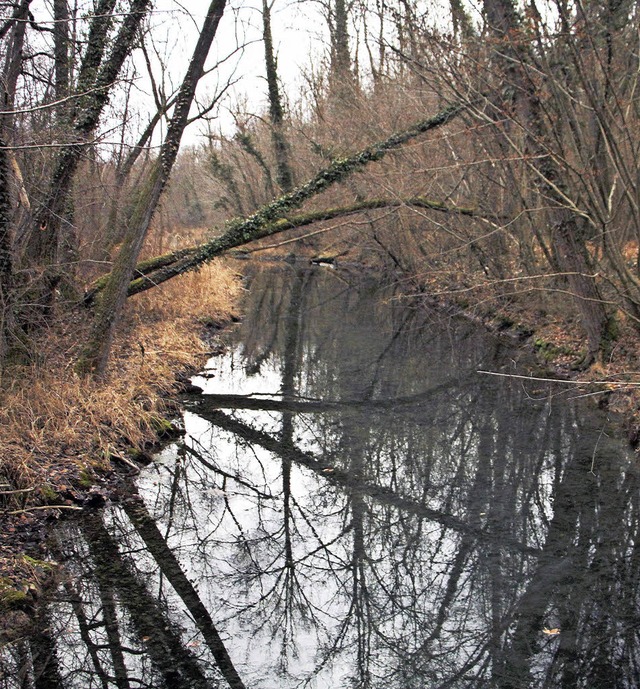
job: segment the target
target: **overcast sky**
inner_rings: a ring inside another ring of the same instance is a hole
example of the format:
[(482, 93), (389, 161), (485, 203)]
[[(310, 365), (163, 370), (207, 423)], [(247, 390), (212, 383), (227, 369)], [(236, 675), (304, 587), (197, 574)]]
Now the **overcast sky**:
[[(210, 54), (208, 66), (223, 61), (216, 73), (208, 76), (200, 86), (197, 97), (204, 102), (231, 78), (236, 82), (224, 100), (219, 119), (212, 125), (229, 134), (233, 129), (233, 118), (230, 111), (238, 106), (253, 114), (263, 113), (267, 105), (267, 88), (264, 76), (264, 50), (261, 40), (261, 2), (245, 2), (237, 0), (228, 4)], [(302, 73), (321, 58), (325, 29), (316, 3), (311, 0), (296, 3), (289, 0), (276, 0), (273, 8), (272, 27), (280, 77), (287, 92), (292, 95), (303, 87)], [(182, 3), (175, 0), (157, 0), (152, 20), (158, 52), (169, 66), (166, 81), (176, 89), (184, 74), (201, 25), (210, 0), (192, 0)], [(195, 143), (203, 126), (195, 124), (185, 135), (184, 144)], [(155, 70), (160, 74), (159, 64)], [(144, 83), (141, 75), (140, 84)]]

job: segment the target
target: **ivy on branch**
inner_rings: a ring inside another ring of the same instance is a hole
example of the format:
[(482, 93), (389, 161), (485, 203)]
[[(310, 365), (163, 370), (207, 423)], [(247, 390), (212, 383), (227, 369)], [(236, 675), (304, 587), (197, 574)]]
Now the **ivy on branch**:
[[(309, 181), (261, 208), (249, 217), (230, 221), (222, 235), (200, 245), (150, 259), (137, 266), (138, 278), (131, 281), (128, 292), (130, 296), (154, 287), (176, 276), (197, 268), (228, 250), (291, 228), (367, 209), (407, 204), (443, 211), (474, 215), (473, 210), (447, 207), (436, 202), (418, 198), (411, 200), (373, 200), (363, 202), (360, 208), (345, 208), (319, 212), (296, 218), (287, 215), (306, 201), (345, 179), (352, 173), (373, 162), (381, 160), (386, 154), (422, 134), (448, 123), (460, 114), (468, 105), (455, 103), (448, 106), (435, 115), (366, 148), (351, 156), (335, 159)], [(90, 304), (101, 289), (108, 276), (103, 276), (85, 295), (85, 303)]]

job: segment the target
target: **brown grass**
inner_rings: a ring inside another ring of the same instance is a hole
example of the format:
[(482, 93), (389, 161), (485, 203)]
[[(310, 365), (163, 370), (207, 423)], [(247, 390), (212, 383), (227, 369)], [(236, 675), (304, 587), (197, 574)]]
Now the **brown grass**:
[[(156, 439), (161, 422), (175, 409), (170, 395), (175, 391), (176, 376), (190, 372), (203, 361), (207, 348), (202, 336), (205, 326), (226, 322), (233, 314), (240, 287), (233, 270), (220, 261), (200, 271), (169, 282), (161, 288), (131, 300), (115, 341), (110, 366), (105, 380), (96, 382), (79, 378), (74, 371), (74, 363), (90, 320), (86, 312), (67, 315), (38, 340), (39, 363), (13, 371), (10, 384), (1, 394), (0, 427), (0, 490), (4, 492), (32, 488), (29, 503), (54, 499), (56, 493), (87, 483), (92, 472), (109, 470), (112, 457), (142, 450)], [(22, 505), (25, 493), (0, 495), (6, 508)]]

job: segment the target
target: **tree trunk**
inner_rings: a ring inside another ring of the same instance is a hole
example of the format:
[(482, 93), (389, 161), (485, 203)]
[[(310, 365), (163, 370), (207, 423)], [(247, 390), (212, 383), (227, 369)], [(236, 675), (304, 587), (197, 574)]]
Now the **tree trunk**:
[(3, 123), (6, 127), (6, 119), (11, 120), (13, 116), (10, 112), (14, 104), (16, 84), (19, 76), (22, 64), (22, 53), (27, 23), (28, 11), (31, 0), (23, 0), (15, 8), (12, 20), (7, 22), (10, 32), (6, 47), (4, 70), (2, 88), (2, 101), (1, 108), (3, 112)]
[(346, 0), (334, 0), (334, 31), (332, 37), (332, 53), (331, 70), (337, 79), (344, 81), (348, 81), (351, 76), (350, 56), (348, 26), (348, 14)]
[[(66, 98), (70, 91), (70, 83), (69, 16), (67, 0), (54, 0), (53, 6), (54, 10), (54, 53), (55, 75), (55, 91), (56, 99), (59, 100)], [(59, 112), (63, 112), (68, 109), (66, 105), (59, 106)]]
[[(80, 71), (78, 82), (79, 105), (73, 119), (72, 140), (61, 152), (56, 163), (45, 199), (35, 216), (27, 253), (29, 259), (36, 264), (51, 265), (57, 262), (62, 223), (71, 193), (73, 182), (82, 153), (98, 125), (103, 110), (109, 99), (111, 90), (126, 59), (132, 51), (142, 20), (150, 9), (151, 0), (132, 0), (131, 7), (121, 26), (110, 53), (105, 61), (104, 56), (108, 43), (108, 30), (115, 0), (102, 0), (92, 23), (87, 50)], [(60, 275), (56, 274), (49, 277), (49, 290), (56, 285)]]
[(348, 27), (348, 9), (346, 0), (334, 0), (332, 10), (333, 17), (330, 23), (331, 45), (331, 58), (329, 80), (330, 97), (335, 107), (347, 106), (353, 99), (355, 84), (354, 74), (351, 67), (351, 62)]
[(0, 372), (1, 372), (8, 347), (11, 330), (13, 326), (13, 248), (11, 228), (11, 206), (10, 181), (10, 171), (8, 157), (4, 137), (0, 135)]
[[(228, 250), (293, 227), (333, 217), (331, 209), (309, 214), (302, 217), (286, 219), (287, 212), (301, 206), (304, 202), (347, 178), (350, 174), (372, 162), (379, 161), (389, 152), (423, 133), (446, 124), (460, 114), (465, 107), (460, 104), (452, 104), (434, 116), (418, 123), (405, 131), (395, 133), (387, 139), (366, 148), (350, 157), (334, 160), (330, 166), (318, 172), (314, 178), (265, 206), (248, 218), (230, 222), (226, 232), (221, 236), (204, 244), (145, 262), (146, 266), (152, 266), (153, 273), (146, 267), (141, 267), (141, 272), (147, 274), (131, 282), (127, 289), (129, 295), (150, 289), (172, 278), (194, 269)], [(448, 212), (449, 207), (424, 199), (415, 199), (413, 204)], [(395, 204), (387, 201), (380, 205), (380, 199), (356, 204), (356, 211)], [(473, 215), (473, 210), (458, 208), (450, 211)], [(90, 291), (84, 300), (90, 303), (96, 291)], [(336, 214), (342, 215), (355, 210), (342, 208)], [(105, 289), (102, 285), (97, 289)]]
[(194, 98), (197, 84), (204, 72), (204, 65), (225, 7), (226, 0), (213, 0), (210, 5), (185, 77), (177, 97), (175, 109), (169, 124), (166, 137), (147, 184), (141, 192), (128, 223), (123, 243), (95, 314), (91, 335), (78, 363), (78, 371), (84, 374), (102, 375), (105, 370), (116, 325), (127, 297), (128, 286), (150, 224), (176, 159), (183, 133), (188, 121), (188, 114)]
[(469, 13), (462, 0), (450, 0), (449, 4), (451, 15), (453, 31), (454, 36), (466, 41), (477, 40), (477, 34)]
[(609, 327), (609, 317), (587, 258), (587, 252), (583, 239), (579, 236), (578, 225), (575, 214), (567, 205), (562, 170), (550, 154), (542, 115), (543, 107), (533, 82), (527, 73), (527, 68), (532, 62), (526, 38), (526, 30), (512, 0), (485, 0), (484, 5), (487, 22), (496, 42), (495, 59), (503, 71), (507, 88), (504, 95), (508, 97), (505, 108), (500, 110), (499, 117), (509, 116), (521, 119), (519, 123), (526, 134), (525, 152), (532, 160), (531, 164), (536, 171), (539, 179), (538, 186), (552, 209), (553, 229), (551, 240), (559, 267), (565, 274), (588, 340), (588, 350), (584, 362), (589, 365), (606, 347)]
[(10, 36), (7, 42), (5, 62), (2, 83), (2, 100), (0, 104), (0, 372), (2, 371), (12, 331), (14, 327), (14, 311), (13, 274), (14, 252), (12, 224), (11, 179), (11, 160), (8, 145), (14, 118), (12, 111), (14, 106), (16, 85), (22, 67), (22, 56), (29, 6), (32, 0), (22, 0), (15, 8), (12, 19), (13, 23), (10, 27)]
[[(345, 217), (353, 214), (372, 210), (394, 208), (417, 208), (437, 211), (446, 214), (485, 218), (490, 221), (505, 220), (503, 216), (487, 216), (471, 208), (448, 205), (422, 197), (412, 197), (408, 198), (378, 199), (368, 199), (349, 205), (294, 215), (286, 215), (264, 226), (258, 239), (332, 219)], [(168, 268), (209, 250), (211, 246), (218, 243), (221, 237), (204, 244), (188, 247), (142, 261), (135, 266), (134, 275), (138, 276), (129, 286), (128, 297), (167, 281), (155, 272)], [(91, 306), (98, 294), (105, 289), (109, 274), (97, 279), (85, 293), (83, 301), (86, 306)], [(241, 246), (255, 239), (251, 239), (218, 251), (216, 255), (236, 246)], [(149, 275), (146, 281), (139, 279)]]
[(268, 89), (272, 139), (276, 162), (277, 172), (277, 179), (282, 191), (286, 193), (292, 190), (294, 185), (293, 174), (290, 163), (290, 149), (284, 133), (284, 113), (278, 84), (277, 65), (274, 53), (271, 25), (271, 7), (268, 0), (263, 0), (263, 38), (265, 50), (265, 61)]

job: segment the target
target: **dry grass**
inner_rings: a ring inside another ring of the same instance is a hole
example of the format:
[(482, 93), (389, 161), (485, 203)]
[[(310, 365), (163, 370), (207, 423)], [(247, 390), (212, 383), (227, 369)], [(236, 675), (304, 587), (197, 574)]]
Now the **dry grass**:
[[(56, 493), (87, 481), (87, 472), (109, 469), (112, 456), (142, 449), (157, 438), (160, 421), (174, 410), (170, 394), (175, 390), (176, 376), (191, 371), (202, 362), (208, 348), (202, 338), (204, 326), (226, 322), (233, 314), (240, 287), (237, 277), (228, 266), (221, 262), (204, 268), (198, 273), (182, 277), (131, 301), (115, 342), (107, 380), (97, 382), (78, 378), (73, 368), (89, 319), (86, 313), (65, 314), (64, 324), (54, 326), (38, 340), (39, 363), (14, 372), (10, 385), (2, 393), (0, 416), (0, 490), (35, 489), (29, 495), (33, 501), (52, 499)], [(13, 507), (24, 494), (3, 495), (5, 507)]]

